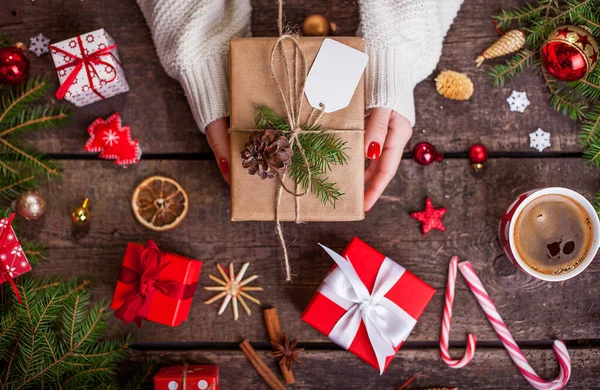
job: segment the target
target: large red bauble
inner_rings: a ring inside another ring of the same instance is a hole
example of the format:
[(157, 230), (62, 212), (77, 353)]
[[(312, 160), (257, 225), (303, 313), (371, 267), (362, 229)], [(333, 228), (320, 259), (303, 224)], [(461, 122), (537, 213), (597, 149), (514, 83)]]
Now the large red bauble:
[(29, 60), (26, 54), (22, 49), (15, 47), (5, 47), (0, 49), (0, 83), (5, 84), (19, 84), (27, 78), (29, 69)]
[(547, 42), (544, 45), (541, 52), (541, 58), (544, 66), (548, 72), (554, 77), (560, 80), (567, 81), (576, 81), (584, 78), (593, 70), (597, 63), (598, 59), (598, 46), (596, 41), (589, 31), (583, 28), (576, 26), (561, 26), (549, 35)]
[(443, 154), (437, 152), (435, 148), (432, 144), (426, 142), (422, 142), (415, 145), (413, 149), (413, 159), (418, 163), (422, 165), (428, 165), (436, 161), (440, 162), (443, 158)]

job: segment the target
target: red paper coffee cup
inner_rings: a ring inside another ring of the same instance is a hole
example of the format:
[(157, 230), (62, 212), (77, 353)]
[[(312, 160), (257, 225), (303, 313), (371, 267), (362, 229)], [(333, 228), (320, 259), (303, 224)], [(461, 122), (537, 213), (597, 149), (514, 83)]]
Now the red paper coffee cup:
[[(596, 256), (600, 245), (600, 222), (597, 214), (591, 203), (584, 197), (580, 194), (570, 189), (559, 187), (549, 187), (551, 188), (537, 189), (521, 194), (505, 211), (501, 219), (499, 227), (499, 241), (508, 259), (516, 266), (526, 273), (536, 278), (547, 281), (563, 281), (575, 277), (586, 269)], [(516, 223), (520, 214), (525, 207), (534, 200), (545, 195), (561, 195), (571, 199), (579, 205), (588, 215), (592, 222), (593, 234), (590, 249), (581, 264), (568, 272), (556, 274), (548, 274), (537, 271), (528, 265), (520, 256), (515, 246), (514, 232)]]

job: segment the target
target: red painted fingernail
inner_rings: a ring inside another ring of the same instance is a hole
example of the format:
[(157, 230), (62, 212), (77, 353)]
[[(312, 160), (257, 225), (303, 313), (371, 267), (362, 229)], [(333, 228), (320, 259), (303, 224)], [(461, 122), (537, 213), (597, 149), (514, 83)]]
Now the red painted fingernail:
[(377, 142), (371, 142), (368, 147), (367, 153), (367, 157), (372, 160), (376, 160), (380, 157), (381, 151), (381, 147), (379, 143)]
[(219, 161), (219, 167), (223, 175), (224, 174), (228, 174), (229, 172), (229, 165), (227, 160), (223, 158), (222, 157)]

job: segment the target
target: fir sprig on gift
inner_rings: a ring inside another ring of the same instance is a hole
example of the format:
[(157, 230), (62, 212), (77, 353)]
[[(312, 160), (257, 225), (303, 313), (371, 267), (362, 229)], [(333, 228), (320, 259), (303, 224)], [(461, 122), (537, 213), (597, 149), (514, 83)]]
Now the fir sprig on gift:
[[(310, 133), (301, 133), (298, 138), (310, 167), (310, 190), (324, 204), (330, 204), (334, 206), (343, 195), (336, 183), (329, 180), (327, 173), (331, 171), (333, 165), (344, 165), (348, 163), (348, 158), (346, 142), (342, 140), (335, 135), (322, 132), (319, 125), (303, 124), (302, 129)], [(258, 129), (274, 129), (289, 135), (290, 128), (288, 122), (269, 107), (257, 107), (255, 114), (255, 124)], [(309, 189), (309, 171), (304, 159), (298, 149), (294, 148), (291, 168), (289, 173), (292, 180), (304, 190)]]
[[(600, 168), (600, 65), (596, 67), (585, 79), (573, 82), (562, 82), (553, 78), (543, 69), (539, 56), (540, 51), (549, 34), (559, 26), (567, 24), (581, 25), (589, 29), (597, 39), (600, 34), (600, 0), (539, 0), (534, 4), (529, 4), (513, 10), (504, 10), (494, 17), (500, 28), (518, 27), (524, 29), (526, 36), (526, 47), (515, 55), (504, 64), (496, 65), (490, 72), (495, 86), (502, 86), (507, 79), (528, 68), (533, 68), (542, 75), (550, 94), (550, 103), (553, 108), (572, 119), (581, 121), (581, 130), (579, 135), (584, 151), (583, 156), (591, 163)], [(595, 207), (600, 213), (600, 191), (596, 197)]]
[(26, 276), (21, 276), (16, 281), (23, 301), (22, 305), (17, 303), (7, 284), (2, 285), (4, 299), (11, 299), (0, 306), (0, 389), (20, 389), (55, 388), (67, 389), (86, 388), (117, 388), (116, 373), (119, 365), (128, 354), (129, 337), (105, 340), (102, 333), (107, 324), (107, 303), (103, 301), (92, 301), (88, 289), (89, 282), (85, 280), (73, 280), (65, 282), (54, 278), (36, 280)]

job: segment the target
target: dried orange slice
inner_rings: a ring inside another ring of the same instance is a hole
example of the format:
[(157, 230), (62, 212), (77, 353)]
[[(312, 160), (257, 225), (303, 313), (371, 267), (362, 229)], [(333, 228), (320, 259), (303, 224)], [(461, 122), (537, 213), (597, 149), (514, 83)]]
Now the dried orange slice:
[(189, 205), (188, 195), (178, 182), (170, 178), (162, 176), (152, 176), (141, 182), (136, 188), (132, 197), (132, 208), (135, 216), (139, 223), (148, 228), (155, 231), (164, 231), (172, 229), (179, 225), (186, 215), (188, 211)]

